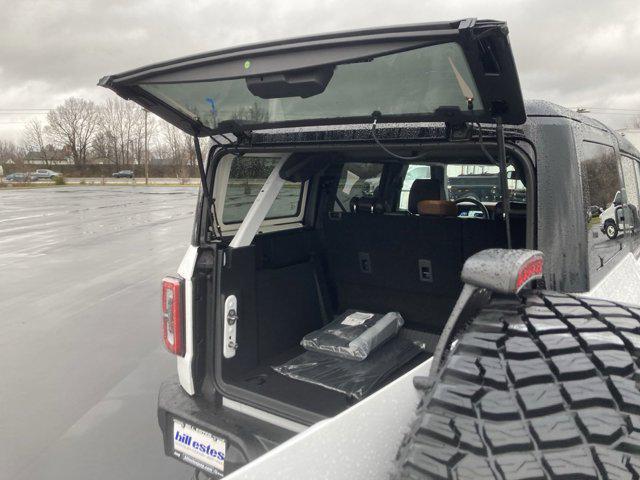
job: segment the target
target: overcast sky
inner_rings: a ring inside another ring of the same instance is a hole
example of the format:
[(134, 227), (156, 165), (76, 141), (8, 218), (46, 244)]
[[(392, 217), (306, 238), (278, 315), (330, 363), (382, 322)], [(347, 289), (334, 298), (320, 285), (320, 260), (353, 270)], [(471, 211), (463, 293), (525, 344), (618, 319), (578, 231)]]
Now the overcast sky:
[[(571, 107), (581, 106), (640, 110), (640, 10), (637, 0), (483, 0), (328, 0), (315, 2), (299, 0), (222, 0), (196, 1), (136, 0), (64, 1), (0, 0), (0, 12), (4, 20), (0, 30), (0, 138), (19, 140), (23, 122), (31, 116), (7, 114), (8, 109), (34, 109), (54, 107), (69, 96), (76, 95), (100, 101), (113, 94), (95, 85), (101, 76), (158, 61), (234, 45), (284, 37), (371, 26), (448, 20), (471, 17), (507, 20), (525, 98), (543, 98)], [(596, 116), (616, 128), (625, 127), (632, 117), (620, 114)]]

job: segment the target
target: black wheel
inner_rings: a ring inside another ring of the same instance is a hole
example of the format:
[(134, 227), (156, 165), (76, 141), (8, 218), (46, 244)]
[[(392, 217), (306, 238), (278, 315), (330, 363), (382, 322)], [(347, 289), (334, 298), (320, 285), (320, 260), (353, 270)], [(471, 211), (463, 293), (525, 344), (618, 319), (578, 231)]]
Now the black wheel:
[(417, 416), (398, 452), (395, 479), (542, 479), (546, 478), (581, 479), (635, 479), (640, 477), (640, 369), (640, 309), (609, 302), (549, 292), (536, 292), (515, 300), (495, 299), (476, 316), (443, 363), (433, 384), (424, 388), (424, 395), (418, 407)]
[(605, 229), (605, 233), (609, 239), (613, 239), (617, 238), (619, 231), (617, 226), (614, 221), (608, 219), (605, 223), (604, 227)]

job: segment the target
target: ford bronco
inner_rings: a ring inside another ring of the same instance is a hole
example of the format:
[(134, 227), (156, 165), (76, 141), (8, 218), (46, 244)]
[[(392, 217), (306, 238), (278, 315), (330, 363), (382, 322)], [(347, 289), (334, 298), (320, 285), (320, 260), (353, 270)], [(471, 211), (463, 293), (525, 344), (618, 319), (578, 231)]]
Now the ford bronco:
[[(385, 439), (394, 429), (406, 433), (404, 441), (386, 445), (399, 478), (604, 478), (615, 473), (637, 479), (640, 462), (640, 402), (637, 388), (640, 311), (624, 302), (640, 302), (639, 231), (618, 225), (624, 235), (603, 235), (598, 215), (619, 192), (619, 206), (639, 205), (640, 153), (623, 138), (595, 120), (547, 102), (523, 100), (505, 22), (469, 19), (459, 21), (370, 29), (269, 42), (196, 55), (105, 77), (99, 83), (193, 135), (202, 183), (190, 246), (176, 274), (162, 281), (163, 341), (177, 360), (177, 375), (161, 385), (157, 410), (166, 453), (213, 477), (227, 475), (284, 443), (304, 436), (323, 420), (342, 418), (405, 380), (410, 372), (423, 395), (414, 425), (385, 423)], [(327, 333), (334, 321), (355, 329), (391, 312), (402, 317), (393, 333), (363, 360), (345, 359), (308, 350), (301, 345), (315, 332)], [(303, 457), (305, 477), (339, 460)], [(208, 136), (213, 146), (204, 155), (199, 141)], [(246, 478), (277, 478), (274, 473)]]

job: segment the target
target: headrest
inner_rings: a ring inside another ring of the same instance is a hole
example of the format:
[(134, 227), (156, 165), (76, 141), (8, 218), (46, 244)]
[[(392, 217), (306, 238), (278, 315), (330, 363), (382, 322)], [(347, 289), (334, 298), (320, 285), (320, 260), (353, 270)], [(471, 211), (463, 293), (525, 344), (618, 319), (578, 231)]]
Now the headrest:
[(384, 213), (388, 210), (383, 202), (378, 199), (374, 197), (353, 197), (350, 202), (350, 208), (351, 212), (356, 213), (371, 213), (380, 214)]
[(418, 202), (417, 207), (417, 213), (420, 215), (447, 216), (457, 216), (458, 213), (456, 203), (452, 201), (442, 200), (423, 200)]
[(441, 182), (436, 179), (418, 179), (413, 182), (410, 190), (408, 202), (408, 211), (414, 214), (418, 214), (418, 202), (425, 200), (442, 200), (442, 195)]

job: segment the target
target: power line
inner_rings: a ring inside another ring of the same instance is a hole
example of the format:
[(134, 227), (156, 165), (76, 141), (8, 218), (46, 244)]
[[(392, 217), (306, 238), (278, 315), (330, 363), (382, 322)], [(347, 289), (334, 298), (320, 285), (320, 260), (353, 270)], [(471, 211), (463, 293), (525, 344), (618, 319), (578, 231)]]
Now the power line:
[(583, 109), (594, 110), (601, 110), (614, 111), (618, 111), (631, 112), (640, 113), (640, 109), (627, 109), (617, 108), (601, 107), (597, 107), (582, 106), (578, 107), (571, 107), (572, 109), (585, 108)]
[(613, 115), (630, 116), (634, 117), (636, 116), (640, 116), (640, 110), (636, 113), (611, 112), (593, 111), (588, 110), (585, 112), (578, 112), (580, 113), (602, 115)]

